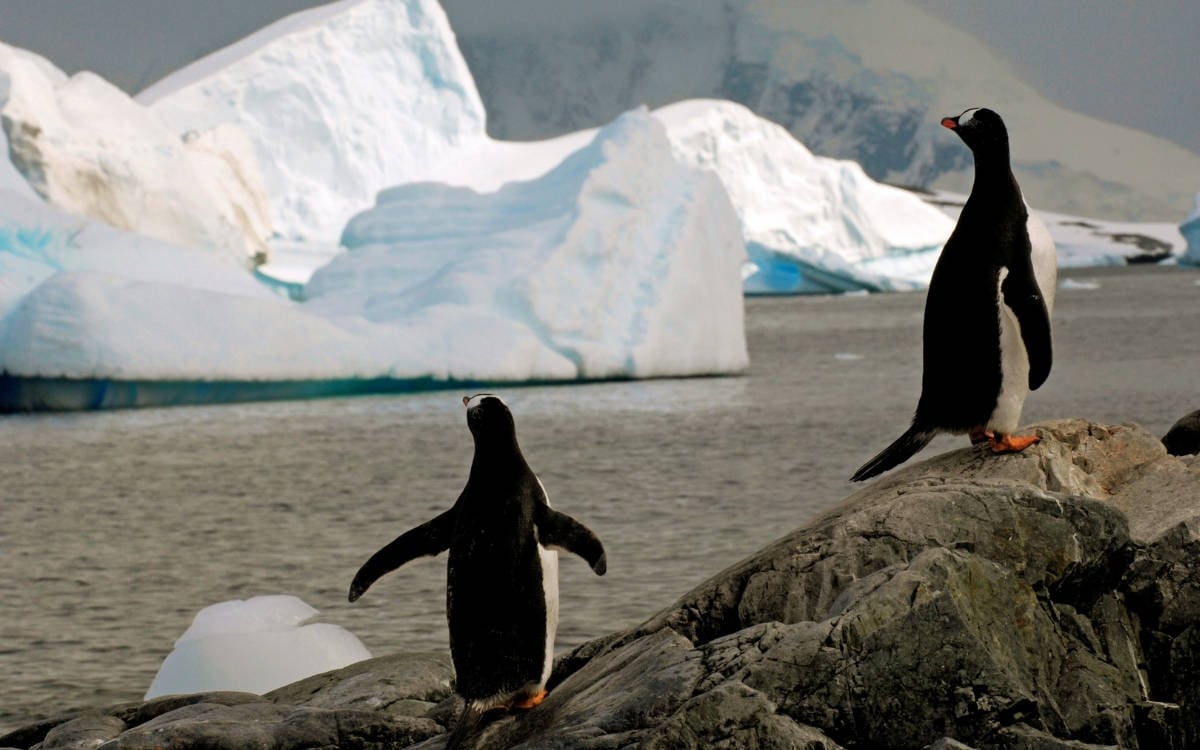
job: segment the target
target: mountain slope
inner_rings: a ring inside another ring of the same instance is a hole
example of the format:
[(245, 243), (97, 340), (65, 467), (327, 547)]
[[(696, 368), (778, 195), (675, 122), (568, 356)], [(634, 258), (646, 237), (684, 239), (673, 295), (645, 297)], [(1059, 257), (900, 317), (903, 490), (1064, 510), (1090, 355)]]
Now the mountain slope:
[[(940, 117), (984, 104), (999, 110), (1011, 126), (1016, 172), (1031, 203), (1048, 210), (1113, 218), (1178, 220), (1189, 209), (1200, 170), (1200, 155), (1156, 137), (1066, 110), (1040, 95), (982, 41), (900, 0), (861, 0), (833, 5), (777, 0), (646, 0), (600, 14), (586, 14), (575, 23), (553, 12), (552, 0), (513, 0), (506, 16), (488, 8), (485, 0), (446, 0), (445, 7), (488, 111), (489, 129), (494, 136), (517, 139), (542, 137), (603, 122), (637, 103), (656, 106), (692, 96), (731, 99), (784, 126), (816, 153), (858, 160), (873, 178), (966, 193), (970, 182), (970, 154), (937, 126)], [(514, 16), (539, 21), (518, 26), (509, 19)]]

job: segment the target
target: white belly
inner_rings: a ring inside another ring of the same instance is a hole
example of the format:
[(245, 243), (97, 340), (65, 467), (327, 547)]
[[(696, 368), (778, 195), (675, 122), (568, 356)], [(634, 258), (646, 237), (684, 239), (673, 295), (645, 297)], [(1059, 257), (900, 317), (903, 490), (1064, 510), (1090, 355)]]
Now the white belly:
[(1027, 228), (1031, 244), (1031, 260), (1036, 281), (1044, 299), (1048, 315), (1052, 312), (1056, 289), (1057, 277), (1057, 257), (1055, 243), (1047, 228), (1037, 215), (1027, 206), (1028, 215)]
[(1016, 315), (1004, 301), (1000, 287), (1008, 274), (1008, 268), (1001, 268), (996, 293), (1000, 319), (1000, 344), (1001, 384), (996, 405), (988, 421), (987, 430), (1011, 435), (1018, 426), (1023, 405), (1028, 393), (1029, 360)]
[[(554, 645), (559, 616), (558, 565), (558, 551), (543, 547), (539, 540), (538, 547), (543, 576), (542, 587), (545, 596), (546, 625), (545, 662), (538, 690), (543, 689), (549, 678), (553, 665)], [(539, 478), (538, 483), (548, 506), (549, 498)]]
[(546, 611), (546, 624), (545, 663), (537, 690), (543, 689), (549, 678), (553, 665), (554, 645), (559, 615), (558, 574), (558, 553), (553, 550), (546, 549), (539, 544), (538, 549), (541, 560)]

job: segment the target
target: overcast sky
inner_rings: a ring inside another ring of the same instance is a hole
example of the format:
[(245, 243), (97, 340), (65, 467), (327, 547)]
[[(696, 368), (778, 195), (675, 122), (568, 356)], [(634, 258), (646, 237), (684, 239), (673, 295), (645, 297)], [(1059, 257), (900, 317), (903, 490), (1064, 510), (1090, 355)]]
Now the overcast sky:
[[(1043, 94), (1074, 110), (1152, 132), (1200, 153), (1200, 3), (1195, 0), (1053, 0), (909, 0), (977, 36), (1011, 60)], [(289, 12), (321, 3), (316, 0), (0, 0), (0, 41), (36, 50), (69, 72), (91, 69), (133, 93), (187, 62), (231, 42)], [(444, 0), (452, 22), (476, 0)], [(597, 0), (561, 0), (565, 9), (572, 3)], [(489, 0), (494, 6), (506, 0)]]

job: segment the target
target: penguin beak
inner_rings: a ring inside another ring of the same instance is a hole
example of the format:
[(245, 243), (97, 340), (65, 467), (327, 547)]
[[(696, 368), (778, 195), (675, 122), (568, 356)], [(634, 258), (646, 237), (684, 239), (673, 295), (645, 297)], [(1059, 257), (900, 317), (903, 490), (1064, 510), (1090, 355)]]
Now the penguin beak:
[(944, 117), (940, 122), (941, 125), (946, 128), (952, 130), (956, 130), (958, 126), (957, 120), (952, 117)]
[(470, 396), (463, 396), (462, 401), (464, 408), (468, 406), (470, 400)]

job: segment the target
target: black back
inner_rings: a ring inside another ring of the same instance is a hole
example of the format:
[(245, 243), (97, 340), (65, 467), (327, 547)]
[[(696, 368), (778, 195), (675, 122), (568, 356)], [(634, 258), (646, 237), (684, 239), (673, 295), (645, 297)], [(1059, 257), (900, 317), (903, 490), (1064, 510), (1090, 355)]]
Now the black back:
[(463, 400), (476, 448), (467, 485), (452, 508), (404, 533), (371, 556), (355, 575), (347, 595), (351, 603), (361, 597), (378, 579), (414, 559), (449, 550), (447, 600), (452, 656), (456, 670), (456, 689), (463, 698), (489, 705), (468, 705), (468, 713), (492, 707), (539, 683), (548, 655), (546, 585), (552, 586), (557, 601), (557, 581), (545, 582), (539, 547), (580, 555), (599, 576), (606, 572), (608, 558), (597, 535), (573, 518), (550, 508), (543, 489), (518, 448), (512, 414), (499, 398), (482, 394)]
[(482, 699), (514, 691), (540, 678), (546, 658), (546, 610), (542, 568), (535, 531), (536, 506), (547, 504), (541, 486), (519, 449), (511, 413), (499, 398), (485, 397), (468, 414), (468, 422), (475, 441), (475, 451), (468, 481), (454, 508), (456, 519), (449, 550), (447, 600), (451, 650), (455, 667), (458, 694), (469, 700)]
[(924, 340), (922, 392), (913, 424), (962, 433), (985, 424), (994, 408), (1001, 384), (1000, 323), (997, 295), (1001, 267), (1009, 268), (1006, 282), (1037, 287), (1032, 265), (1030, 243), (1026, 226), (1029, 215), (1010, 167), (1008, 134), (999, 115), (987, 109), (978, 109), (968, 126), (954, 128), (975, 156), (975, 177), (971, 193), (934, 269), (926, 301), (923, 336)]

